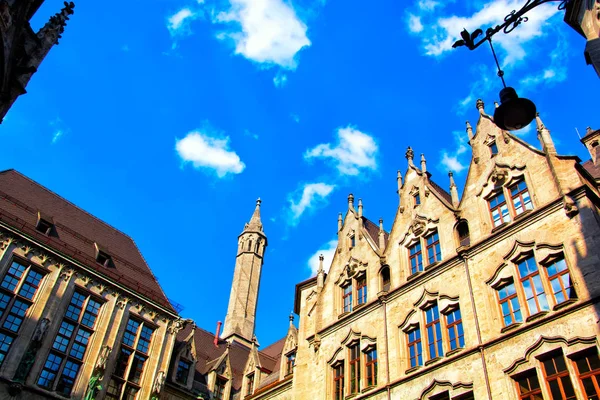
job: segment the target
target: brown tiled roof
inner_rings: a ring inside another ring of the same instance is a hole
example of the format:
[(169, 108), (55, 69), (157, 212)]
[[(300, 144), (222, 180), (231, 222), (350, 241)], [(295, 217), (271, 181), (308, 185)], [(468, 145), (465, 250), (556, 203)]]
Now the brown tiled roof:
[[(134, 242), (130, 237), (107, 224), (44, 187), (14, 170), (0, 171), (0, 221), (31, 237), (52, 249), (83, 264), (108, 279), (117, 282), (175, 313), (173, 308)], [(54, 234), (48, 236), (36, 230), (38, 211), (52, 218), (55, 228)], [(113, 261), (114, 266), (106, 267), (97, 263), (95, 243), (107, 250)]]
[[(378, 245), (379, 245), (379, 225), (376, 224), (365, 217), (364, 216), (362, 217), (363, 221), (363, 225), (366, 230), (373, 241)], [(386, 246), (389, 238), (389, 233), (384, 230), (384, 242)]]
[[(260, 354), (265, 354), (272, 358), (274, 361), (273, 367), (271, 369), (272, 372), (265, 378), (261, 381), (257, 389), (263, 388), (279, 380), (282, 353), (285, 343), (287, 336), (274, 343), (269, 346), (260, 352)], [(263, 363), (263, 367), (265, 366)]]
[(434, 180), (429, 179), (428, 181), (431, 187), (443, 198), (451, 205), (452, 205), (452, 198), (450, 194), (433, 181)]
[(281, 355), (287, 336), (286, 336), (270, 345), (264, 349), (259, 352), (263, 353), (272, 358), (275, 358)]
[(582, 164), (582, 165), (590, 174), (593, 178), (598, 179), (600, 179), (600, 165), (595, 165), (591, 159)]
[(584, 138), (588, 136), (590, 136), (599, 132), (600, 132), (600, 129), (595, 130), (589, 129), (587, 130), (586, 131), (586, 135), (585, 133)]

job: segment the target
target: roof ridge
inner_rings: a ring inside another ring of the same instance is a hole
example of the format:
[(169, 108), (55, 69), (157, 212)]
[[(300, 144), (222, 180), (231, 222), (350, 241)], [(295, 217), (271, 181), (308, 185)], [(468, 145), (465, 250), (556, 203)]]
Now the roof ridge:
[[(363, 218), (374, 226), (378, 229), (379, 229), (379, 225), (374, 222), (368, 218), (363, 215), (362, 218)], [(384, 233), (390, 234), (389, 233), (389, 232), (384, 229), (383, 228)]]
[[(131, 236), (109, 224), (106, 222), (90, 213), (79, 206), (68, 200), (51, 190), (45, 186), (37, 182), (15, 169), (8, 169), (0, 172), (0, 174), (11, 172), (18, 174), (20, 177), (24, 178), (31, 183), (41, 188), (50, 194), (74, 207), (107, 227), (121, 234), (126, 237), (130, 240), (135, 244), (135, 243)], [(144, 258), (143, 260), (147, 267), (148, 265)]]

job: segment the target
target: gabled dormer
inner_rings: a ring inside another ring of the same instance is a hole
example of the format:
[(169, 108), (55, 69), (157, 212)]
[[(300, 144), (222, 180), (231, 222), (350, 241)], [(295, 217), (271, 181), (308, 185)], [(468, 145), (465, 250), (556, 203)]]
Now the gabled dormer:
[(219, 358), (208, 363), (207, 384), (213, 399), (229, 399), (231, 395), (233, 379), (233, 376), (231, 364), (229, 356), (230, 352), (231, 344), (227, 344), (227, 348)]
[(244, 398), (252, 395), (258, 387), (262, 378), (261, 373), (263, 369), (261, 364), (261, 360), (259, 355), (256, 338), (253, 338), (251, 347), (245, 367), (242, 381), (241, 398)]
[(290, 324), (282, 351), (280, 362), (280, 374), (279, 379), (281, 380), (287, 378), (293, 374), (296, 362), (296, 357), (298, 346), (298, 333), (296, 328), (294, 324), (294, 317), (292, 313), (289, 318), (290, 320)]
[(176, 384), (182, 386), (188, 390), (192, 389), (197, 359), (196, 347), (194, 335), (197, 329), (193, 328), (190, 332), (188, 336), (177, 346), (174, 353), (170, 380)]

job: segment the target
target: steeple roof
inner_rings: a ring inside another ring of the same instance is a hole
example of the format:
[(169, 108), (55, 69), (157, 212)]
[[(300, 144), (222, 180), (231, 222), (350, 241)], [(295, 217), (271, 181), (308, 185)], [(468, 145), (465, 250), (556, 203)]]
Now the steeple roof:
[(261, 221), (260, 210), (261, 202), (262, 202), (260, 198), (258, 198), (256, 202), (256, 206), (254, 211), (250, 220), (246, 225), (245, 223), (244, 231), (248, 231), (263, 232), (263, 226)]

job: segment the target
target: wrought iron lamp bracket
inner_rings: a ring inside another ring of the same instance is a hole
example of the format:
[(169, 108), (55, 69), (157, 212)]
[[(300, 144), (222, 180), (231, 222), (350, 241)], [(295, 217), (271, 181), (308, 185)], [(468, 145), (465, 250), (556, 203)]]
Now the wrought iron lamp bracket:
[(491, 39), (492, 36), (501, 31), (507, 34), (511, 32), (522, 23), (528, 21), (528, 17), (524, 16), (527, 12), (545, 3), (560, 1), (558, 9), (563, 11), (571, 0), (527, 0), (524, 6), (518, 11), (514, 10), (505, 16), (503, 24), (488, 28), (484, 37), (479, 38), (483, 33), (483, 29), (477, 29), (471, 33), (464, 29), (461, 33), (462, 39), (456, 41), (452, 47), (455, 48), (462, 46), (466, 46), (468, 49), (473, 50), (485, 42)]

